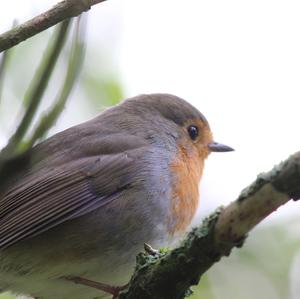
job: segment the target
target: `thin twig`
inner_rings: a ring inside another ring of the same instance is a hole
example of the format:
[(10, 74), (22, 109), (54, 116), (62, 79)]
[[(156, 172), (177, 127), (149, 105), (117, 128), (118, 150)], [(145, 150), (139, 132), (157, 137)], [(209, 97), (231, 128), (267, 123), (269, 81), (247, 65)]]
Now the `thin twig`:
[(33, 146), (36, 141), (44, 136), (46, 133), (53, 125), (57, 119), (64, 107), (69, 95), (80, 72), (80, 70), (84, 57), (85, 44), (84, 41), (86, 25), (86, 20), (81, 20), (78, 17), (76, 24), (76, 29), (74, 34), (73, 43), (71, 51), (70, 58), (68, 63), (68, 67), (64, 82), (61, 90), (54, 105), (47, 114), (41, 117), (40, 121), (26, 146), (28, 149)]
[(64, 45), (70, 24), (70, 19), (62, 23), (58, 30), (54, 43), (52, 47), (48, 47), (49, 49), (46, 54), (43, 58), (39, 67), (32, 81), (31, 80), (32, 84), (29, 89), (25, 96), (24, 101), (29, 104), (22, 119), (15, 132), (10, 139), (7, 146), (2, 150), (2, 154), (6, 152), (10, 155), (19, 150), (19, 146), (31, 123), (45, 91), (50, 78), (59, 55)]
[[(3, 52), (0, 64), (0, 101), (1, 103), (2, 92), (4, 80), (6, 68), (7, 68), (8, 62), (11, 55), (11, 50), (7, 50)], [(16, 26), (18, 21), (14, 20), (12, 26), (12, 28)]]
[(1, 56), (0, 67), (0, 104), (1, 102), (2, 93), (4, 78), (5, 72), (8, 62), (10, 54), (10, 50), (6, 50), (5, 52), (4, 50), (2, 57)]
[(31, 37), (57, 24), (62, 21), (79, 15), (83, 12), (87, 11), (92, 6), (105, 1), (106, 0), (64, 0), (55, 5), (54, 7), (47, 11), (20, 25), (0, 35), (0, 53), (5, 50), (10, 48)]

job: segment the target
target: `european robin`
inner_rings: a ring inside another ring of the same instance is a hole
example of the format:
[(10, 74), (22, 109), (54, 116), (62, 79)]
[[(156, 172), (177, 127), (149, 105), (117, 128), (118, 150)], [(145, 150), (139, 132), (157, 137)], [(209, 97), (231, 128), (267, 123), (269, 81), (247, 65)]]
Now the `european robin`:
[(220, 152), (231, 151), (230, 147), (214, 142), (208, 122), (198, 110), (182, 99), (168, 94), (151, 94), (137, 96), (105, 111), (94, 119), (66, 130), (42, 142), (33, 148), (19, 165), (14, 165), (18, 170), (1, 184), (0, 199), (0, 287), (3, 292), (7, 290), (41, 299), (86, 299), (105, 298), (107, 294), (86, 284), (99, 282), (103, 283), (103, 290), (113, 293), (109, 285), (121, 285), (127, 281), (133, 269), (136, 254), (140, 251), (144, 243), (148, 243), (156, 247), (167, 246), (172, 243), (186, 231), (196, 211), (199, 200), (198, 186), (203, 171), (204, 161), (211, 152)]

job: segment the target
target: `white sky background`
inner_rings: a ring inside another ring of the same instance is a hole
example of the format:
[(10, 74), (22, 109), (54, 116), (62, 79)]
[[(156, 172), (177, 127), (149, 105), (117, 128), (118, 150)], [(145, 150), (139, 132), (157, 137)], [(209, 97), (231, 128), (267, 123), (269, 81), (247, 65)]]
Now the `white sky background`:
[[(135, 95), (140, 93), (161, 92), (173, 93), (184, 98), (193, 104), (206, 116), (210, 123), (217, 141), (228, 144), (236, 149), (235, 153), (213, 154), (208, 159), (204, 178), (202, 184), (202, 213), (235, 199), (241, 189), (249, 184), (259, 172), (269, 170), (272, 166), (300, 148), (299, 130), (300, 126), (299, 106), (300, 92), (300, 1), (277, 1), (271, 0), (237, 1), (163, 0), (109, 0), (104, 3), (93, 7), (90, 12), (88, 45), (95, 47), (104, 43), (113, 48), (112, 53), (120, 69), (127, 96)], [(5, 31), (16, 17), (21, 21), (30, 18), (58, 1), (23, 0), (14, 0), (0, 4), (0, 30)], [(292, 212), (300, 213), (300, 205), (292, 203), (281, 209), (274, 219), (287, 216)], [(62, 117), (71, 118), (67, 107), (67, 113)]]

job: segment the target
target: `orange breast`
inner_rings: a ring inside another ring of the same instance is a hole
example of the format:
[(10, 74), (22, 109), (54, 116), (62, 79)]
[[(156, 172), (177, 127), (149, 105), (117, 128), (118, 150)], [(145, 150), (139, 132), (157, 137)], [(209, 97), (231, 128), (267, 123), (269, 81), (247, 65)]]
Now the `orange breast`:
[(183, 146), (179, 146), (179, 151), (176, 157), (171, 164), (171, 171), (174, 176), (172, 189), (171, 210), (171, 214), (168, 220), (169, 222), (169, 230), (171, 234), (180, 233), (184, 232), (191, 221), (197, 209), (199, 200), (199, 182), (203, 171), (204, 159), (199, 158), (199, 153), (195, 147), (187, 149)]

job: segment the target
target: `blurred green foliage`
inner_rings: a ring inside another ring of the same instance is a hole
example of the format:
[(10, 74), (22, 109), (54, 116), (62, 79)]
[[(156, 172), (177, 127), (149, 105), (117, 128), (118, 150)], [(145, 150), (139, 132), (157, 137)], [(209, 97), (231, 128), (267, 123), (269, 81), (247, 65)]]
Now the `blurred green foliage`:
[[(90, 48), (87, 42), (86, 56), (90, 58), (86, 60), (80, 73), (74, 89), (69, 98), (65, 111), (69, 112), (65, 118), (58, 121), (62, 123), (67, 119), (68, 121), (65, 127), (78, 123), (95, 115), (105, 108), (118, 103), (124, 96), (118, 73), (114, 68), (115, 63), (98, 50), (94, 51)], [(50, 38), (52, 30), (49, 30), (38, 35), (10, 50), (10, 58), (6, 66), (6, 70), (4, 78), (4, 84), (2, 92), (2, 99), (0, 107), (0, 149), (3, 145), (3, 135), (7, 139), (15, 129), (21, 115), (28, 105), (28, 101), (26, 100), (25, 93), (35, 75), (36, 70), (45, 52), (45, 46)], [(71, 44), (71, 37), (69, 36), (66, 47), (62, 51), (48, 85), (40, 106), (36, 114), (34, 123), (31, 128), (35, 126), (39, 118), (44, 111), (49, 109), (56, 99), (58, 92), (62, 85), (68, 64), (70, 53), (68, 43)], [(55, 127), (50, 133), (55, 132)], [(76, 110), (75, 114), (70, 111)]]
[(88, 71), (83, 73), (81, 85), (82, 83), (86, 94), (86, 99), (87, 97), (93, 106), (97, 107), (99, 104), (99, 99), (101, 99), (101, 104), (107, 107), (113, 105), (117, 104), (123, 96), (123, 91), (119, 81), (115, 78), (102, 78), (100, 81), (98, 75)]

